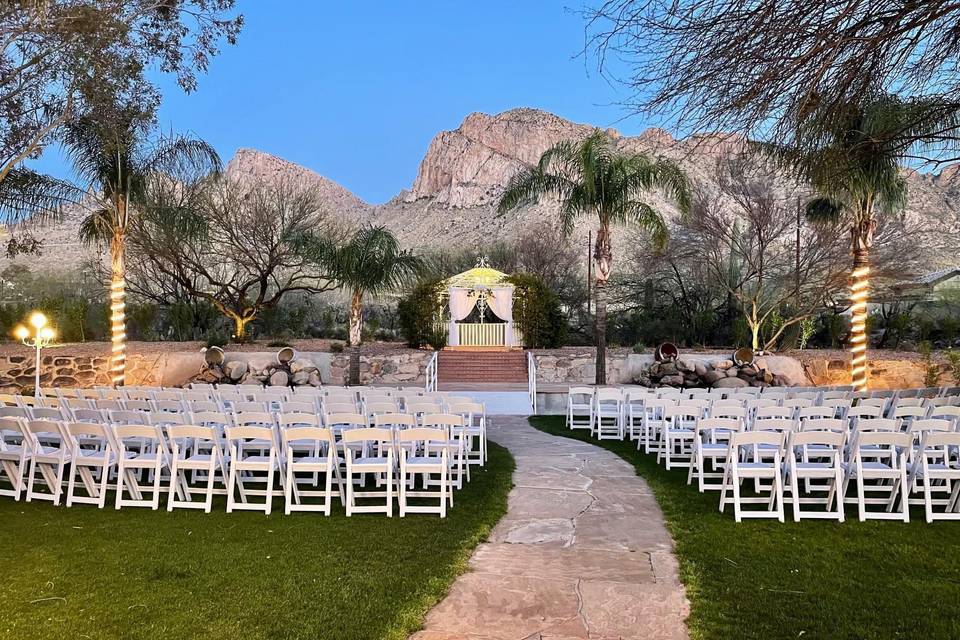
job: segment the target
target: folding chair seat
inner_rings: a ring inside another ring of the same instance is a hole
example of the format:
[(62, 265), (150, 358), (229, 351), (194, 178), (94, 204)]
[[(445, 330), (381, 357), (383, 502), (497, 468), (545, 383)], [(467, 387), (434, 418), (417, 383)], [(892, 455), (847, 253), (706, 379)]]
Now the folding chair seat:
[[(333, 496), (333, 487), (335, 482), (341, 504), (345, 504), (344, 487), (340, 471), (343, 460), (337, 453), (332, 431), (317, 424), (286, 423), (281, 415), (281, 438), (284, 451), (284, 466), (286, 477), (284, 488), (285, 514), (295, 511), (318, 511), (330, 516)], [(290, 414), (289, 418), (293, 420), (303, 420), (317, 417), (304, 414)], [(305, 502), (305, 498), (322, 498), (321, 502)], [(323, 474), (323, 489), (319, 488), (320, 474)]]
[[(135, 507), (149, 507), (154, 510), (158, 509), (161, 491), (161, 477), (163, 469), (168, 467), (168, 454), (165, 441), (158, 427), (148, 424), (113, 424), (112, 430), (113, 442), (117, 456), (117, 484), (115, 506), (118, 510), (124, 506)], [(144, 474), (153, 481), (149, 485), (140, 481)], [(145, 490), (151, 494), (149, 499), (144, 497)], [(130, 494), (130, 498), (124, 498), (125, 489)]]
[(595, 389), (592, 387), (571, 387), (568, 389), (567, 404), (567, 427), (570, 429), (587, 429), (593, 434), (595, 417), (594, 412), (594, 399)]
[[(208, 514), (212, 509), (216, 472), (225, 463), (219, 436), (215, 427), (194, 425), (170, 425), (167, 429), (167, 434), (170, 445), (170, 477), (168, 487), (167, 511), (171, 511), (175, 508), (202, 509)], [(192, 486), (187, 476), (188, 472), (200, 472), (206, 480), (204, 487)], [(203, 501), (193, 501), (196, 495), (203, 496)]]
[[(66, 502), (68, 508), (74, 503), (95, 504), (101, 509), (105, 506), (107, 489), (111, 471), (116, 466), (117, 454), (111, 442), (107, 426), (88, 422), (67, 422), (63, 428), (70, 447), (72, 464), (68, 484)], [(77, 495), (77, 485), (76, 481), (79, 476), (86, 495)]]
[[(802, 518), (835, 519), (844, 521), (843, 487), (844, 473), (843, 461), (846, 433), (829, 430), (792, 431), (787, 438), (785, 474), (790, 491), (795, 522), (799, 522)], [(801, 505), (820, 505), (824, 507), (824, 511), (803, 509)], [(803, 481), (807, 497), (801, 496), (799, 480)], [(827, 494), (818, 496), (808, 495), (812, 493)]]
[[(907, 467), (907, 456), (912, 444), (912, 435), (898, 430), (858, 431), (852, 435), (853, 440), (845, 467), (844, 489), (842, 493), (846, 497), (849, 482), (856, 481), (857, 497), (845, 498), (846, 502), (857, 504), (860, 522), (869, 519), (895, 519), (909, 522)], [(881, 512), (867, 509), (868, 505), (881, 505), (886, 509)], [(898, 500), (900, 504), (899, 512), (895, 510)]]
[[(348, 517), (356, 513), (385, 513), (388, 517), (392, 517), (393, 509), (394, 471), (395, 467), (393, 437), (391, 430), (379, 428), (358, 428), (343, 431), (342, 435), (346, 464), (346, 513)], [(367, 474), (374, 474), (378, 487), (383, 486), (383, 490), (356, 490), (355, 480), (363, 481)], [(385, 503), (374, 505), (356, 503), (358, 499), (383, 499)]]
[[(727, 458), (725, 464), (719, 510), (723, 512), (728, 501), (728, 492), (732, 492), (735, 521), (739, 523), (744, 518), (774, 518), (784, 522), (783, 491), (781, 469), (784, 441), (783, 433), (776, 431), (742, 431), (731, 434)], [(762, 480), (770, 480), (769, 496), (745, 497), (741, 495), (741, 481), (753, 478), (755, 487), (763, 487)], [(768, 462), (756, 453), (761, 446), (772, 453)], [(765, 504), (766, 510), (743, 509), (744, 505)]]
[[(463, 416), (448, 414), (431, 414), (422, 416), (419, 422), (419, 426), (425, 428), (440, 428), (446, 430), (449, 442), (449, 451), (448, 460), (452, 469), (451, 478), (454, 487), (458, 489), (463, 488), (464, 478), (469, 482), (471, 474), (466, 452), (466, 424)], [(453, 492), (450, 496), (451, 506), (453, 502)]]
[[(465, 438), (464, 447), (468, 465), (484, 465), (487, 459), (487, 438), (485, 406), (481, 403), (471, 401), (458, 404), (452, 404), (447, 408), (450, 414), (462, 416), (464, 423), (463, 433)], [(477, 447), (473, 446), (476, 440)]]
[[(960, 433), (935, 430), (929, 430), (924, 433), (911, 469), (910, 480), (912, 490), (916, 490), (922, 484), (923, 500), (926, 521), (930, 523), (936, 520), (960, 520), (960, 461), (955, 453), (960, 449)], [(942, 498), (935, 497), (934, 493), (946, 496)], [(935, 507), (942, 507), (942, 511), (938, 511)]]
[(7, 417), (0, 419), (0, 469), (11, 486), (10, 490), (0, 487), (0, 495), (11, 496), (18, 502), (24, 488), (26, 474), (35, 449), (36, 443), (27, 426), (27, 421), (22, 418)]
[(637, 445), (638, 451), (642, 446), (646, 454), (657, 453), (659, 458), (661, 450), (661, 435), (665, 425), (664, 413), (667, 408), (676, 406), (676, 399), (666, 398), (655, 398), (645, 400), (642, 421), (642, 436)]
[(609, 439), (623, 439), (624, 435), (623, 414), (623, 395), (620, 389), (610, 388), (598, 388), (595, 395), (595, 417), (593, 434), (600, 440)]
[(704, 417), (704, 407), (698, 403), (694, 404), (687, 404), (688, 401), (675, 406), (667, 406), (663, 412), (663, 424), (657, 461), (663, 460), (667, 471), (674, 467), (690, 467), (695, 444), (695, 426), (698, 420)]
[[(712, 417), (698, 419), (695, 426), (695, 445), (692, 461), (689, 469), (687, 483), (691, 485), (694, 475), (698, 479), (698, 490), (702, 493), (707, 490), (718, 490), (722, 489), (723, 466), (728, 456), (729, 441), (731, 434), (741, 431), (743, 427), (743, 420), (735, 418), (727, 418)], [(720, 483), (708, 483), (707, 478), (720, 478)]]
[[(64, 436), (61, 422), (45, 420), (28, 420), (26, 425), (31, 437), (31, 447), (33, 451), (29, 464), (26, 500), (29, 503), (32, 499), (47, 500), (58, 506), (63, 490), (63, 476), (66, 466), (71, 460), (71, 453), (69, 445)], [(46, 492), (35, 489), (38, 470), (44, 486), (48, 488)]]
[[(272, 426), (243, 426), (226, 426), (226, 441), (229, 448), (229, 468), (227, 486), (227, 513), (236, 510), (248, 510), (263, 511), (267, 516), (271, 513), (274, 488), (274, 474), (280, 472), (280, 461), (277, 448), (276, 433)], [(263, 496), (263, 502), (252, 502), (249, 497)], [(240, 497), (239, 503), (236, 498), (238, 492)], [(256, 487), (263, 485), (262, 489)]]

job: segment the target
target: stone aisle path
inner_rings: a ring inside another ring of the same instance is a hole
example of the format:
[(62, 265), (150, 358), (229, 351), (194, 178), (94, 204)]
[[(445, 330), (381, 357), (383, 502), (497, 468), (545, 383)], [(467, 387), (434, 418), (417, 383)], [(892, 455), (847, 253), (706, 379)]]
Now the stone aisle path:
[(470, 640), (677, 639), (688, 638), (683, 621), (689, 610), (670, 539), (650, 489), (626, 462), (604, 449), (574, 440), (551, 436), (530, 427), (525, 417), (494, 416), (490, 426), (490, 438), (510, 449), (517, 465), (507, 513), (494, 530), (489, 541), (478, 546), (470, 561), (470, 570), (456, 580), (447, 597), (428, 613), (424, 628), (410, 640)]

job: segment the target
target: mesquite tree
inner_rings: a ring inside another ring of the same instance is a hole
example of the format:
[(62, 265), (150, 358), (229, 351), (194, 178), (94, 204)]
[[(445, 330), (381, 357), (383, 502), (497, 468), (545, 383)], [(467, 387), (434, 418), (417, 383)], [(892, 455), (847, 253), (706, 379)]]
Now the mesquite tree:
[(656, 243), (663, 244), (667, 238), (667, 228), (661, 214), (643, 200), (644, 194), (654, 189), (662, 190), (677, 203), (682, 212), (686, 212), (690, 204), (689, 186), (684, 172), (673, 162), (662, 159), (654, 160), (645, 155), (620, 152), (608, 134), (598, 130), (582, 140), (562, 142), (545, 151), (536, 165), (523, 169), (512, 177), (499, 202), (498, 212), (502, 214), (521, 206), (537, 202), (542, 197), (553, 195), (559, 198), (561, 226), (567, 235), (571, 232), (577, 220), (584, 216), (597, 216), (598, 225), (594, 256), (596, 271), (595, 292), (596, 384), (606, 384), (606, 343), (607, 303), (606, 286), (613, 268), (613, 253), (610, 227), (615, 224), (635, 225), (649, 229)]

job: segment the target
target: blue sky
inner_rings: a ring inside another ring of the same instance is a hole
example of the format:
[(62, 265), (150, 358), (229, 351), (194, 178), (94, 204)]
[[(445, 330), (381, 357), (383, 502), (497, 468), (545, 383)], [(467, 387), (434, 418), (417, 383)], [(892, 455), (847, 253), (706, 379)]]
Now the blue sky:
[[(164, 130), (188, 131), (213, 143), (226, 162), (240, 146), (259, 149), (308, 167), (337, 182), (370, 203), (382, 203), (411, 184), (431, 138), (440, 130), (456, 128), (466, 115), (475, 111), (494, 113), (520, 106), (541, 108), (572, 120), (616, 128), (629, 135), (642, 131), (647, 124), (637, 117), (623, 119), (627, 112), (619, 104), (628, 94), (597, 73), (595, 58), (578, 56), (584, 44), (584, 24), (579, 1), (521, 0), (373, 2), (302, 0), (237, 0), (246, 23), (237, 46), (225, 46), (194, 94), (184, 95), (169, 77), (158, 80), (165, 96), (159, 119)], [(64, 177), (70, 174), (53, 148), (35, 166)]]

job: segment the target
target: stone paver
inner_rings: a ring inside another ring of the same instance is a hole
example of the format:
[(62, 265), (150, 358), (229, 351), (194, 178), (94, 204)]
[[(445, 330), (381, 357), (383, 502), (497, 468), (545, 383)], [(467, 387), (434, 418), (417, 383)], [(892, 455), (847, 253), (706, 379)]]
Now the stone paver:
[(525, 417), (497, 416), (490, 420), (490, 438), (510, 449), (517, 464), (507, 512), (486, 543), (480, 545), (470, 559), (470, 570), (455, 581), (448, 595), (427, 616), (424, 628), (410, 640), (668, 640), (688, 638), (683, 621), (689, 611), (672, 543), (650, 489), (629, 464), (607, 451), (589, 444), (545, 434), (530, 427)]

